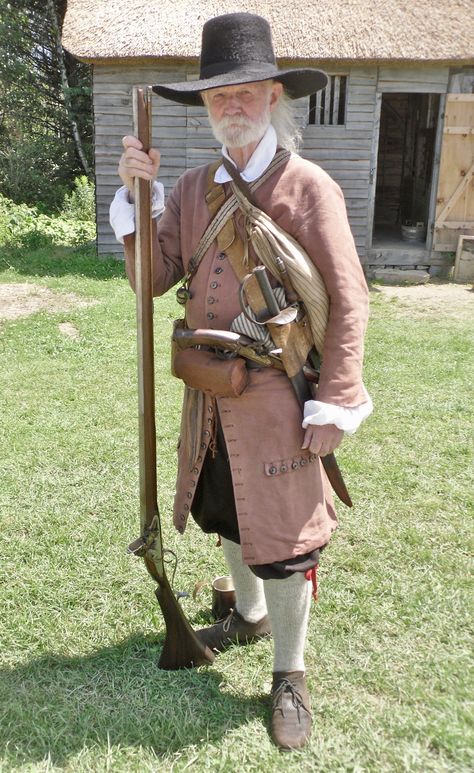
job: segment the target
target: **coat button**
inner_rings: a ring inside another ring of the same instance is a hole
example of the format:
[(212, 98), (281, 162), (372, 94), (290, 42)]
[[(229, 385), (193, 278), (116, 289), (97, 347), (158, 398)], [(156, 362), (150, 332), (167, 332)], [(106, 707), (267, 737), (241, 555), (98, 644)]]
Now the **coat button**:
[(207, 299), (207, 303), (211, 305), (215, 303), (216, 299), (212, 296), (209, 296)]
[(273, 466), (269, 468), (269, 471), (270, 475), (275, 475), (277, 472), (278, 471), (276, 467), (274, 466)]
[(204, 430), (203, 435), (206, 437), (210, 436), (210, 434), (209, 430)]
[(206, 448), (206, 443), (204, 442), (203, 441), (200, 445), (201, 448), (204, 449)]
[(208, 412), (212, 413), (213, 412), (213, 408), (212, 405), (209, 405), (208, 408)]
[(314, 462), (317, 458), (317, 455), (315, 454), (311, 454), (309, 460), (310, 462)]
[(285, 465), (281, 465), (280, 470), (280, 472), (285, 473), (287, 470), (287, 466)]
[(198, 462), (202, 462), (202, 456), (198, 456), (197, 459)]
[(221, 267), (217, 267), (214, 271), (215, 274), (221, 274), (223, 272), (223, 268)]
[(192, 499), (192, 494), (191, 492), (187, 492), (187, 497), (188, 499)]
[(301, 466), (305, 466), (308, 462), (308, 460), (304, 458), (300, 460), (302, 461), (300, 462)]
[(217, 259), (221, 260), (221, 261), (226, 259), (226, 254), (224, 253), (220, 253), (217, 257)]
[(189, 505), (187, 504), (186, 503), (183, 507), (183, 508), (185, 511), (189, 511)]
[(217, 281), (213, 281), (210, 285), (211, 290), (212, 289), (216, 289), (219, 285)]
[(194, 467), (192, 471), (194, 474), (198, 474), (199, 471), (197, 467)]
[(210, 312), (208, 312), (206, 316), (210, 320), (214, 319), (216, 315), (214, 313)]
[(299, 465), (300, 464), (296, 461), (293, 461), (291, 467), (292, 465), (292, 469), (294, 470), (298, 469)]

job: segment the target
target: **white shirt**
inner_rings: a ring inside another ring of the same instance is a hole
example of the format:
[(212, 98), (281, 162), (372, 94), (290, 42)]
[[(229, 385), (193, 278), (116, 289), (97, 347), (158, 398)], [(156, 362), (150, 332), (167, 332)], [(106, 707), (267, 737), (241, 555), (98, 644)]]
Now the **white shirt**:
[[(247, 182), (252, 182), (260, 177), (270, 164), (276, 152), (277, 146), (277, 136), (274, 127), (270, 124), (244, 169), (240, 174), (243, 180)], [(216, 171), (214, 179), (215, 183), (223, 183), (230, 182), (232, 179), (223, 164)], [(236, 166), (229, 154), (226, 146), (222, 146), (222, 155)]]

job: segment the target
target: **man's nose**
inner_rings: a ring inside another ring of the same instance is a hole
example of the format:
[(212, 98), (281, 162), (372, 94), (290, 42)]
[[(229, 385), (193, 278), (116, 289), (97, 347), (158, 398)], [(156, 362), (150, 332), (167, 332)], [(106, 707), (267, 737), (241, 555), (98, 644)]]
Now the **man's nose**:
[(240, 100), (235, 96), (232, 95), (227, 97), (227, 100), (225, 108), (226, 112), (233, 115), (241, 112), (241, 107)]

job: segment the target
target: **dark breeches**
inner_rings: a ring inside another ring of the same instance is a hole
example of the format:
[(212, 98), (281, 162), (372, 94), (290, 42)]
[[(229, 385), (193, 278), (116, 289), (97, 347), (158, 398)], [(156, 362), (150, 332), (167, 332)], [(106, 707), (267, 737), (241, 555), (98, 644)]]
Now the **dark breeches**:
[[(191, 513), (195, 521), (205, 533), (215, 533), (240, 545), (240, 538), (233, 491), (231, 472), (225, 440), (220, 421), (216, 415), (217, 420), (214, 456), (208, 449), (203, 465), (194, 497)], [(284, 579), (296, 572), (306, 572), (318, 565), (321, 548), (309, 553), (273, 563), (260, 565), (253, 565), (249, 567), (256, 576), (262, 579)]]

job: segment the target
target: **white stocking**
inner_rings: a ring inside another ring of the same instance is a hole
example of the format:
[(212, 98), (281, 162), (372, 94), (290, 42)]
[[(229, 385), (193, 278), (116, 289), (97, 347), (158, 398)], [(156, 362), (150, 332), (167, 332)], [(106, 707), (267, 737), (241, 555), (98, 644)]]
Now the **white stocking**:
[(243, 563), (241, 550), (241, 546), (225, 538), (221, 537), (222, 546), (228, 567), (233, 580), (236, 594), (236, 608), (239, 613), (246, 621), (254, 623), (260, 621), (267, 613), (267, 609), (263, 585), (263, 581), (255, 576), (247, 565)]
[(287, 579), (272, 579), (264, 581), (264, 589), (274, 642), (274, 671), (305, 671), (304, 652), (311, 599), (311, 583), (306, 580), (304, 573), (296, 572)]

